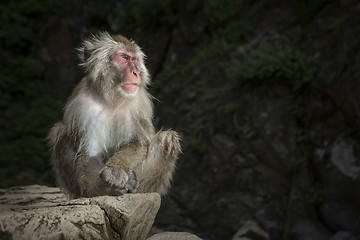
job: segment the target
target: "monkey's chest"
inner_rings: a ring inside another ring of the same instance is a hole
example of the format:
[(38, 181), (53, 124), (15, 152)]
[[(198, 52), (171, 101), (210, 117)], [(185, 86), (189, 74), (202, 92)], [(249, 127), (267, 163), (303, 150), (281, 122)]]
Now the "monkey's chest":
[(100, 115), (93, 115), (87, 119), (86, 128), (88, 144), (88, 150), (89, 156), (96, 156), (104, 153), (108, 153), (117, 149), (121, 146), (125, 145), (132, 141), (137, 132), (135, 123), (127, 116), (109, 116), (98, 114)]

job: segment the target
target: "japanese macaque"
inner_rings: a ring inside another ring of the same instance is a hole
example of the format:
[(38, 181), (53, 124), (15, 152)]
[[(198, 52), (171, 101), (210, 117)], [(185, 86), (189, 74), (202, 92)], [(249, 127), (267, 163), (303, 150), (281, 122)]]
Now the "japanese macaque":
[(105, 32), (88, 40), (84, 41), (78, 50), (82, 65), (85, 69), (87, 74), (78, 85), (69, 99), (65, 107), (63, 121), (56, 124), (49, 133), (49, 142), (52, 149), (52, 162), (60, 187), (72, 198), (105, 195), (119, 195), (132, 192), (157, 192), (162, 195), (166, 194), (170, 184), (178, 155), (181, 151), (178, 133), (171, 130), (155, 132), (153, 124), (153, 110), (152, 97), (146, 89), (150, 82), (149, 74), (144, 62), (144, 54), (136, 43), (120, 35), (112, 36)]

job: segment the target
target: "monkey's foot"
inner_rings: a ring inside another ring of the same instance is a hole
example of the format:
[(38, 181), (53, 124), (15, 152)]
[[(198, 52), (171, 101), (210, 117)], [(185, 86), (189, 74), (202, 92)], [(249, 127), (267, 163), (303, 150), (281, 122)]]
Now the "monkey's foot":
[(135, 191), (137, 184), (137, 180), (134, 171), (130, 170), (126, 172), (122, 169), (120, 169), (116, 167), (110, 166), (105, 166), (100, 172), (100, 178), (111, 187), (111, 193), (109, 194), (116, 195), (121, 195), (125, 193), (130, 193)]
[(161, 144), (163, 148), (167, 155), (171, 156), (176, 158), (181, 151), (180, 138), (179, 134), (176, 132), (172, 130), (168, 130), (166, 131), (159, 131), (156, 136), (157, 140), (157, 142)]

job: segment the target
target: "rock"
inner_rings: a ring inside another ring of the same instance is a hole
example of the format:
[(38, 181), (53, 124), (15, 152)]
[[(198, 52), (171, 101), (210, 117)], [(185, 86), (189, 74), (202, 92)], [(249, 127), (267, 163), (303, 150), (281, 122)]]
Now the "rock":
[(308, 220), (301, 220), (294, 224), (294, 225), (291, 230), (291, 238), (289, 239), (298, 240), (304, 240), (302, 239), (311, 240), (328, 240), (331, 235), (330, 234), (324, 227), (324, 226), (319, 223)]
[(102, 239), (145, 239), (154, 221), (157, 212), (160, 206), (160, 197), (158, 193), (135, 194), (126, 194), (118, 197), (106, 196), (91, 198), (81, 198), (68, 201), (58, 188), (52, 188), (34, 185), (35, 186), (18, 187), (0, 191), (1, 196), (0, 201), (0, 236), (9, 239)]
[(184, 232), (162, 232), (164, 233), (160, 233), (156, 234), (146, 240), (200, 240), (202, 239), (193, 234)]
[(360, 236), (356, 237), (354, 237), (351, 233), (344, 231), (341, 231), (337, 232), (334, 236), (329, 239), (330, 240), (359, 240), (360, 238)]
[(315, 152), (314, 156), (315, 158), (316, 173), (323, 187), (323, 199), (319, 207), (318, 212), (326, 226), (334, 232), (343, 231), (348, 231), (354, 234), (360, 234), (360, 208), (359, 210), (360, 193), (354, 190), (360, 186), (359, 164), (360, 154), (358, 150), (360, 146), (359, 142), (353, 137), (343, 134), (338, 137), (330, 144), (322, 149), (318, 148)]
[(354, 149), (359, 149), (360, 145), (358, 142), (352, 139), (341, 137), (339, 137), (333, 144), (330, 151), (330, 161), (343, 175), (351, 178), (355, 181), (360, 175), (360, 168), (358, 158), (359, 160), (359, 153)]
[(14, 187), (7, 189), (0, 189), (0, 212), (4, 212), (8, 211), (19, 212), (25, 210), (48, 207), (56, 206), (67, 200), (66, 196), (61, 192), (59, 188), (54, 188), (36, 185), (30, 185), (32, 186), (18, 187)]
[(243, 240), (247, 239), (252, 240), (270, 240), (268, 233), (263, 230), (256, 222), (252, 221), (247, 221), (238, 231), (233, 237), (232, 240)]
[(335, 231), (341, 231), (343, 230), (348, 231), (354, 234), (360, 234), (360, 210), (356, 207), (346, 204), (340, 202), (330, 201), (331, 200), (323, 202), (318, 210), (321, 215), (323, 220), (329, 228)]

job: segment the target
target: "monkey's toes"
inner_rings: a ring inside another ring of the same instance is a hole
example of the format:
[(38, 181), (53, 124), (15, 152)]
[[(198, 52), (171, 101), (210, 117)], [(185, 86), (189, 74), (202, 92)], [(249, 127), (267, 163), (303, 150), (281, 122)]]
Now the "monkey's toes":
[(177, 157), (178, 154), (181, 153), (180, 136), (178, 133), (172, 130), (166, 130), (168, 131), (163, 131), (159, 136), (167, 154), (174, 157)]

